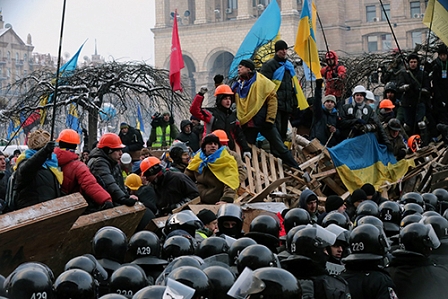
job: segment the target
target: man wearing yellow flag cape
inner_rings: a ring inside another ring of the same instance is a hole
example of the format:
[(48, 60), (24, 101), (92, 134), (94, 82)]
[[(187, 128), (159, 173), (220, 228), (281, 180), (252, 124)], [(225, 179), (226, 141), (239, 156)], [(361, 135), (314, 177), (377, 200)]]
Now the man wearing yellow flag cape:
[(203, 138), (200, 151), (198, 151), (190, 162), (185, 172), (197, 185), (202, 203), (210, 204), (225, 203), (232, 203), (236, 197), (239, 186), (240, 185), (238, 167), (236, 160), (220, 142), (219, 137), (213, 134), (209, 134)]
[(233, 84), (232, 89), (235, 93), (235, 100), (237, 111), (237, 117), (241, 124), (248, 143), (255, 144), (258, 133), (261, 133), (269, 142), (273, 155), (282, 159), (283, 163), (295, 168), (299, 169), (299, 166), (283, 142), (279, 132), (274, 124), (276, 117), (278, 104), (276, 94), (276, 85), (262, 74), (255, 71), (255, 65), (250, 59), (242, 59), (238, 66), (238, 81)]
[(295, 112), (298, 107), (301, 111), (309, 107), (298, 80), (293, 65), (287, 58), (287, 52), (288, 46), (286, 42), (282, 40), (278, 40), (275, 44), (275, 54), (273, 58), (269, 60), (261, 67), (260, 72), (262, 74), (275, 83), (277, 91), (278, 108), (276, 118), (276, 126), (280, 133), (282, 140), (286, 141), (288, 122), (291, 115)]

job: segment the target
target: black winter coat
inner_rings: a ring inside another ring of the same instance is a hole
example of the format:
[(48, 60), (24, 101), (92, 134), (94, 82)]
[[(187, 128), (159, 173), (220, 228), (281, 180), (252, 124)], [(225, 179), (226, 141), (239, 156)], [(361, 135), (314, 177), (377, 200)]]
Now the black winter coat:
[(428, 76), (422, 71), (418, 68), (414, 70), (405, 70), (401, 71), (398, 80), (398, 84), (397, 84), (399, 88), (407, 84), (409, 85), (409, 89), (402, 94), (401, 101), (400, 105), (404, 107), (415, 107), (419, 103), (425, 102), (426, 99), (425, 94), (420, 94), (420, 90), (423, 88), (429, 91), (430, 89), (430, 84)]
[(140, 131), (130, 126), (128, 128), (128, 132), (124, 135), (120, 130), (119, 136), (122, 142), (127, 147), (122, 151), (127, 152), (131, 152), (140, 150), (143, 148), (144, 144), (143, 138)]
[[(182, 120), (180, 125), (181, 131), (177, 136), (176, 139), (179, 140), (183, 142), (188, 146), (195, 152), (199, 150), (199, 138), (197, 134), (196, 134), (192, 131), (193, 127), (191, 121), (187, 120)], [(191, 125), (191, 129), (190, 133), (186, 133), (184, 129), (187, 125)]]
[[(297, 108), (298, 104), (294, 89), (292, 82), (292, 78), (291, 74), (287, 71), (285, 71), (282, 81), (277, 91), (278, 107), (278, 111), (281, 111), (289, 113), (293, 113)], [(263, 64), (259, 72), (268, 78), (268, 79), (272, 80), (275, 71), (281, 66), (279, 62), (286, 62), (276, 55), (274, 57)]]
[(118, 163), (110, 158), (103, 150), (98, 148), (94, 148), (89, 155), (88, 167), (97, 180), (97, 181), (111, 196), (114, 203), (121, 205), (124, 199), (129, 198), (129, 194), (128, 194), (124, 184), (124, 181), (120, 167)]
[(61, 196), (60, 185), (52, 171), (42, 166), (50, 154), (44, 147), (38, 151), (30, 158), (22, 161), (19, 163), (15, 174), (15, 188), (17, 193), (16, 198), (16, 208), (19, 209), (50, 200)]

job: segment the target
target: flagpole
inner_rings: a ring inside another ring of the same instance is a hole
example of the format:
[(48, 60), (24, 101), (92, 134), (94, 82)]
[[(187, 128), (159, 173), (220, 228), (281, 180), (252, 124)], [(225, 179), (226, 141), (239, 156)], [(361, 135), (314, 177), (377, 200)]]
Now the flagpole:
[(308, 51), (309, 61), (310, 67), (309, 65), (310, 71), (310, 83), (311, 87), (312, 95), (314, 98), (313, 81), (312, 79), (313, 77), (312, 64), (311, 55), (310, 40), (311, 36), (309, 36), (308, 39)]
[(51, 134), (50, 140), (53, 140), (54, 135), (54, 131), (56, 114), (56, 110), (57, 106), (56, 104), (58, 92), (58, 85), (60, 71), (61, 57), (62, 45), (63, 33), (65, 17), (66, 4), (66, 0), (64, 0), (63, 5), (62, 16), (60, 32), (59, 45), (58, 54), (58, 58), (56, 75), (55, 90), (54, 89), (53, 112), (51, 126)]
[(7, 144), (5, 146), (3, 150), (4, 152), (6, 149), (10, 144), (12, 140), (13, 140), (23, 127), (24, 124), (32, 114), (33, 113), (36, 111), (32, 110), (30, 114), (25, 118), (23, 122), (22, 121), (17, 131), (16, 130), (10, 139), (9, 139)]
[(316, 11), (317, 18), (322, 31), (322, 33), (324, 40), (327, 52), (328, 53), (330, 51), (328, 45), (326, 37), (322, 23), (318, 12)]

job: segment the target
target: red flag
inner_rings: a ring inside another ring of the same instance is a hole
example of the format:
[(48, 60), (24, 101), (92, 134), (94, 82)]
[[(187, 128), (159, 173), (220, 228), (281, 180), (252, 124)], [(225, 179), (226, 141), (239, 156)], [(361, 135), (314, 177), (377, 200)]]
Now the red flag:
[(170, 60), (170, 69), (169, 76), (170, 84), (174, 92), (179, 90), (182, 91), (181, 82), (181, 69), (184, 68), (184, 65), (178, 32), (177, 17), (177, 10), (175, 10), (174, 15), (173, 27), (172, 36), (172, 42)]

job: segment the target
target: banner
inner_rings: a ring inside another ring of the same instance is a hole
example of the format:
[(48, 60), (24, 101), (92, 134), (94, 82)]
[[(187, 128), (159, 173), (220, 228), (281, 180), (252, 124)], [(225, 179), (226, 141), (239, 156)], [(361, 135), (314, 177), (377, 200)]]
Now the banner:
[(169, 77), (170, 85), (173, 91), (182, 91), (181, 80), (181, 71), (184, 67), (184, 62), (183, 60), (181, 47), (178, 33), (177, 10), (175, 10), (173, 23), (172, 38), (172, 42), (170, 58), (170, 68)]

